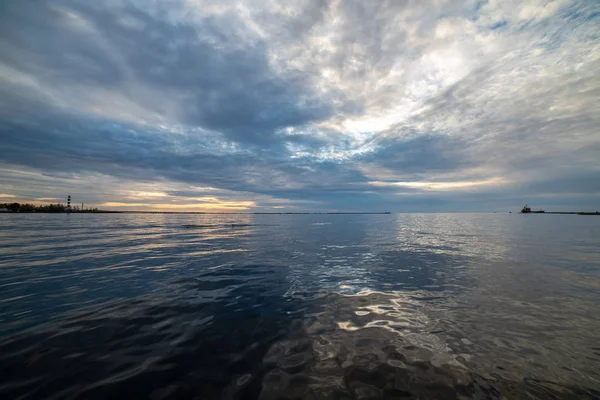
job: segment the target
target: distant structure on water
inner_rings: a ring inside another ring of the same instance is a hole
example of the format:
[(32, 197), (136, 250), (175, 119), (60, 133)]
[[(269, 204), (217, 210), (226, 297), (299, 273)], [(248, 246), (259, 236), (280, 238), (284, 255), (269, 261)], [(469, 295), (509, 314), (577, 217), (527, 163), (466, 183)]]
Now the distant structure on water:
[(523, 214), (530, 213), (545, 213), (545, 211), (544, 210), (540, 210), (532, 211), (531, 208), (526, 205), (525, 205), (521, 211), (521, 213), (525, 213)]

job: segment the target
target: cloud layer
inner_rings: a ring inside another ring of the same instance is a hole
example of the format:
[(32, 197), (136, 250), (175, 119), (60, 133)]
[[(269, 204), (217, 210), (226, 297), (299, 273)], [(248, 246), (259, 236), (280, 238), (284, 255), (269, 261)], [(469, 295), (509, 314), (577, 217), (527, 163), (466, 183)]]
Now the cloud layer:
[(511, 209), (528, 202), (547, 208), (596, 209), (600, 196), (600, 5), (595, 1), (540, 0), (436, 1), (379, 2), (306, 0), (287, 5), (274, 1), (112, 0), (97, 4), (85, 1), (61, 0), (50, 2), (7, 2), (0, 7), (0, 164), (0, 201), (48, 202), (70, 194), (78, 201), (114, 209), (134, 209), (254, 211), (453, 211)]

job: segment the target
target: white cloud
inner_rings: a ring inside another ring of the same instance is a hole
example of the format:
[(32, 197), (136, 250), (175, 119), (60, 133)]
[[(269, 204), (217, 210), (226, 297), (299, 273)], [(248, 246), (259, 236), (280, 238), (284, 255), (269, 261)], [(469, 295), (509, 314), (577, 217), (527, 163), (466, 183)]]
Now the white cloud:
[(466, 181), (431, 182), (418, 181), (412, 182), (393, 182), (375, 181), (369, 182), (370, 185), (382, 187), (403, 187), (428, 191), (444, 191), (457, 190), (470, 189), (483, 186), (496, 186), (508, 183), (506, 179), (498, 177), (486, 179), (487, 180)]

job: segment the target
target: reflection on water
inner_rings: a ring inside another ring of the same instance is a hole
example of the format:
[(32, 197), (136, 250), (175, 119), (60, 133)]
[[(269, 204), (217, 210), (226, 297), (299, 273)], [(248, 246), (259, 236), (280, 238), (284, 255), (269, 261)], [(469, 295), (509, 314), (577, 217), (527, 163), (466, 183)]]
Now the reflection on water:
[(600, 398), (600, 345), (596, 337), (600, 327), (600, 220), (578, 216), (458, 215), (0, 215), (0, 398), (162, 399), (177, 398), (277, 399), (456, 398)]

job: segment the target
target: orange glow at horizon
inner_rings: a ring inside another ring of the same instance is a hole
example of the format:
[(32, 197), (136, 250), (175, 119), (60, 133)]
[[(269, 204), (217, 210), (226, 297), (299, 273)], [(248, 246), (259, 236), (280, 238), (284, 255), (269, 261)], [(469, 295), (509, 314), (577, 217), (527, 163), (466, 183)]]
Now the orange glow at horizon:
[(114, 207), (129, 208), (133, 207), (144, 208), (149, 208), (158, 211), (200, 211), (204, 210), (209, 211), (243, 211), (256, 206), (255, 201), (217, 201), (219, 200), (208, 203), (171, 204), (165, 203), (134, 203), (112, 202), (107, 202), (100, 204), (100, 207)]

